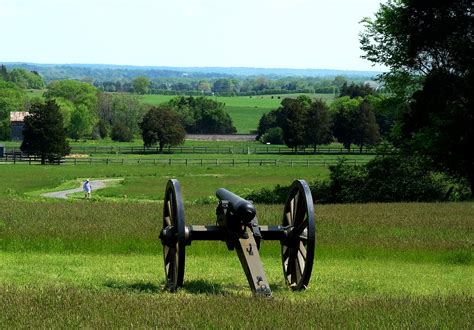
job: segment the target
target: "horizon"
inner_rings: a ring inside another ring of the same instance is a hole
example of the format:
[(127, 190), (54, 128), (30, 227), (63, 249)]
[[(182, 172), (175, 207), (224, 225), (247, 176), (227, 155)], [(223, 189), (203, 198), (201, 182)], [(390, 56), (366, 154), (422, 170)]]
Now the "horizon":
[(347, 69), (319, 68), (302, 68), (280, 67), (261, 67), (239, 66), (179, 66), (157, 65), (143, 65), (125, 64), (103, 63), (51, 63), (28, 62), (18, 61), (0, 61), (0, 64), (9, 65), (27, 65), (50, 66), (100, 66), (123, 67), (146, 68), (160, 68), (183, 69), (233, 69), (245, 69), (268, 70), (290, 70), (301, 71), (305, 70), (324, 71), (335, 71), (362, 72), (369, 72), (380, 73), (385, 71), (381, 69), (378, 70), (372, 69), (363, 70)]
[(171, 2), (164, 1), (136, 0), (132, 3), (127, 0), (41, 0), (1, 0), (0, 5), (0, 29), (9, 33), (4, 34), (0, 50), (0, 62), (12, 62), (72, 65), (78, 64), (101, 65), (175, 67), (291, 69), (302, 70), (384, 71), (384, 67), (376, 66), (361, 58), (362, 52), (359, 47), (359, 33), (364, 29), (360, 22), (364, 17), (371, 17), (379, 8), (381, 0), (362, 0), (355, 3), (350, 0), (335, 0), (329, 3), (311, 0), (261, 0), (257, 1), (243, 0), (237, 4), (215, 0), (182, 0)]

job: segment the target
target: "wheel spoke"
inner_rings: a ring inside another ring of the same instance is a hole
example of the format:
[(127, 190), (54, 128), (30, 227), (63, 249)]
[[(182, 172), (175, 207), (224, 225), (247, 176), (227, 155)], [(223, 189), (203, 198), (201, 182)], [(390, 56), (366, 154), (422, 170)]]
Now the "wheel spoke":
[(293, 200), (293, 208), (292, 213), (293, 219), (292, 224), (295, 224), (297, 220), (298, 207), (299, 203), (299, 191), (298, 191), (295, 196)]
[(300, 241), (299, 252), (304, 259), (305, 260), (306, 260), (307, 252), (306, 248), (303, 243), (303, 242)]

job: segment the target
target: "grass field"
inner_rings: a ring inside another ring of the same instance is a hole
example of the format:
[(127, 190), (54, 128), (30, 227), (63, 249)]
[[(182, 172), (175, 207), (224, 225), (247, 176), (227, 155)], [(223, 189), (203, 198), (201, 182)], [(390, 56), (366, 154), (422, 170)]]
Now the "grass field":
[[(258, 122), (263, 114), (279, 107), (282, 99), (286, 97), (296, 97), (301, 94), (284, 94), (282, 95), (243, 96), (229, 97), (213, 97), (216, 101), (224, 103), (227, 111), (231, 117), (238, 133), (243, 134), (251, 133), (257, 129)], [(175, 97), (176, 96), (162, 95), (145, 95), (142, 99), (143, 103), (155, 105), (166, 102)], [(331, 94), (304, 94), (314, 98), (320, 98), (329, 103), (335, 96)]]
[[(217, 101), (225, 104), (226, 110), (232, 118), (234, 125), (237, 129), (237, 133), (242, 134), (248, 134), (256, 130), (259, 120), (263, 114), (279, 107), (282, 99), (288, 97), (293, 98), (302, 94), (282, 94), (280, 95), (243, 96), (228, 97), (216, 96), (211, 98)], [(173, 95), (155, 95), (149, 94), (140, 97), (143, 103), (151, 105), (157, 105), (168, 101), (177, 96)], [(321, 99), (327, 102), (331, 102), (334, 98), (334, 94), (303, 94), (313, 98)], [(41, 90), (29, 90), (28, 95), (30, 98), (35, 97), (41, 97), (45, 91)]]
[(77, 178), (111, 178), (124, 177), (125, 179), (122, 185), (105, 189), (93, 194), (97, 197), (118, 198), (119, 200), (130, 199), (138, 199), (155, 200), (162, 199), (166, 183), (169, 178), (178, 178), (183, 186), (184, 198), (191, 201), (212, 196), (218, 188), (223, 187), (234, 190), (239, 193), (245, 193), (252, 189), (259, 189), (263, 187), (272, 187), (277, 184), (288, 185), (295, 179), (301, 178), (309, 181), (319, 178), (327, 177), (329, 170), (325, 167), (219, 167), (214, 167), (158, 166), (88, 165), (68, 166), (12, 165), (0, 165), (0, 197), (24, 198), (38, 195), (42, 192), (54, 190), (72, 181), (79, 185)]
[[(415, 328), (473, 328), (472, 252), (473, 203), (330, 205), (316, 207), (318, 238), (313, 276), (307, 291), (298, 293), (289, 292), (285, 286), (281, 270), (278, 242), (262, 242), (261, 254), (265, 269), (274, 293), (274, 300), (251, 299), (245, 277), (234, 252), (228, 251), (222, 242), (195, 242), (187, 248), (185, 286), (176, 294), (162, 292), (164, 278), (160, 243), (157, 239), (160, 223), (161, 204), (157, 202), (67, 202), (9, 199), (0, 201), (0, 322), (1, 328), (22, 327), (107, 327), (240, 328), (394, 327)], [(186, 224), (209, 224), (215, 220), (214, 205), (195, 205), (186, 203)], [(282, 206), (256, 205), (261, 224), (279, 224)]]

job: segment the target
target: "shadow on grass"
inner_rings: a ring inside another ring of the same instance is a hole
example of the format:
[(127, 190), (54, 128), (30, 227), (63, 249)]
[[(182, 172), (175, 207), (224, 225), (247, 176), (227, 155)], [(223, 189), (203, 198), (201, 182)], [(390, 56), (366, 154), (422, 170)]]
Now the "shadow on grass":
[(189, 293), (196, 294), (218, 294), (220, 295), (229, 293), (223, 288), (224, 287), (220, 284), (211, 282), (204, 280), (194, 280), (190, 281), (185, 281), (184, 286), (183, 284), (182, 290), (183, 290)]
[(136, 292), (145, 293), (159, 293), (163, 291), (162, 287), (149, 282), (126, 283), (114, 281), (108, 281), (104, 283), (104, 286), (112, 289), (116, 289), (124, 291)]
[[(224, 286), (221, 284), (204, 280), (194, 280), (190, 281), (185, 281), (183, 285), (179, 290), (187, 293), (194, 294), (223, 295), (234, 295), (233, 290), (239, 291), (248, 288), (249, 291), (251, 287), (236, 286), (228, 285)], [(141, 293), (160, 293), (165, 292), (164, 285), (157, 285), (150, 282), (144, 282), (128, 283), (115, 281), (111, 280), (104, 283), (105, 287), (122, 291)], [(271, 288), (274, 293), (277, 292), (287, 291), (288, 289), (286, 286), (278, 284), (272, 284)]]

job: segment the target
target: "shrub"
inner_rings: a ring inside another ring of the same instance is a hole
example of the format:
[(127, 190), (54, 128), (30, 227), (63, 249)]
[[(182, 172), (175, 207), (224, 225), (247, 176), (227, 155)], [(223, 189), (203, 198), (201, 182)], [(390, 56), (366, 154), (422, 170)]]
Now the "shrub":
[(125, 125), (121, 123), (116, 123), (112, 128), (111, 135), (111, 139), (114, 141), (125, 142), (129, 142), (133, 140), (133, 135), (130, 129)]
[(280, 127), (274, 127), (269, 129), (268, 129), (266, 133), (261, 136), (260, 141), (263, 143), (280, 144), (284, 144), (283, 131)]

